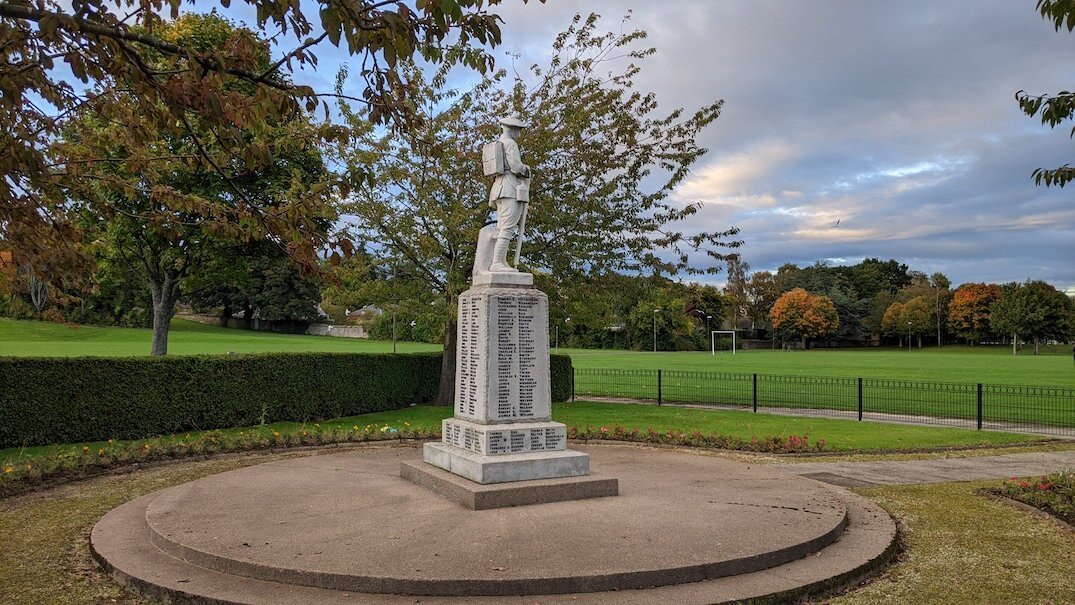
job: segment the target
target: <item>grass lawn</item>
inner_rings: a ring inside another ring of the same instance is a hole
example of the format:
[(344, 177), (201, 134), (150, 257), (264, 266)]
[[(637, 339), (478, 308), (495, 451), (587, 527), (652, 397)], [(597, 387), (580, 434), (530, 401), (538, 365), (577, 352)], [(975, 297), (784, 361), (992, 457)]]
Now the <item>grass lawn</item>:
[[(1075, 535), (1043, 520), (972, 493), (976, 487), (996, 486), (997, 481), (869, 488), (858, 492), (878, 502), (902, 522), (908, 549), (903, 558), (866, 586), (824, 602), (839, 605), (966, 603), (1043, 605), (1075, 602)], [(149, 605), (152, 601), (123, 591), (94, 565), (88, 551), (87, 537), (93, 524), (113, 507), (146, 493), (231, 469), (309, 453), (263, 454), (150, 466), (127, 475), (106, 476), (0, 501), (0, 590), (6, 605), (58, 605), (92, 603), (118, 603), (122, 605)]]
[[(560, 353), (571, 355), (576, 368), (656, 369), (817, 376), (837, 376), (1002, 384), (1020, 384), (1075, 388), (1075, 365), (1067, 346), (1048, 347), (1049, 354), (1035, 356), (1027, 352), (1012, 356), (1008, 347), (977, 347), (949, 346), (911, 350), (873, 349), (818, 350), (789, 352), (762, 350), (718, 353), (714, 356), (704, 352), (635, 352), (560, 348)], [(82, 326), (77, 328), (46, 322), (0, 319), (0, 356), (131, 356), (148, 354), (151, 338), (149, 329)], [(280, 334), (221, 328), (182, 320), (173, 320), (168, 352), (181, 355), (288, 351), (391, 352), (391, 341)], [(399, 352), (438, 351), (441, 345), (400, 341), (397, 346)]]
[[(20, 321), (0, 318), (0, 356), (132, 356), (149, 355), (151, 335), (150, 329), (84, 326), (70, 327), (60, 324), (36, 321)], [(272, 352), (329, 352), (384, 353), (393, 351), (391, 341), (285, 334), (221, 328), (178, 319), (172, 321), (169, 339), (169, 354), (181, 355)], [(401, 353), (441, 350), (442, 346), (412, 342), (397, 342), (397, 351)]]
[(866, 586), (825, 602), (830, 605), (880, 605), (884, 604), (925, 605), (948, 603), (1054, 605), (1075, 602), (1075, 532), (1065, 530), (1052, 523), (973, 493), (976, 489), (1001, 485), (996, 480), (858, 489), (853, 490), (880, 504), (902, 523), (907, 550), (902, 559)]
[[(1064, 353), (1034, 355), (1025, 351), (1014, 357), (1009, 347), (984, 347), (947, 346), (940, 348), (914, 349), (910, 352), (888, 348), (793, 351), (754, 350), (711, 354), (703, 352), (645, 352), (594, 350), (561, 348), (559, 352), (571, 355), (575, 368), (651, 369), (817, 376), (833, 376), (875, 378), (893, 378), (905, 380), (1053, 386), (1075, 388), (1075, 368), (1069, 346)], [(1049, 351), (1061, 351), (1060, 347), (1052, 347)]]
[[(621, 425), (627, 428), (652, 429), (662, 433), (671, 430), (686, 432), (698, 431), (748, 439), (755, 437), (805, 435), (813, 442), (824, 438), (829, 449), (844, 452), (861, 452), (934, 448), (953, 448), (1018, 443), (1041, 439), (1035, 436), (1000, 432), (890, 424), (819, 418), (793, 417), (745, 412), (712, 410), (633, 404), (572, 402), (553, 405), (553, 419), (571, 426), (586, 427)], [(348, 431), (357, 426), (361, 431), (368, 425), (375, 429), (385, 426), (439, 431), (441, 420), (452, 416), (452, 408), (444, 406), (416, 406), (403, 409), (330, 420), (320, 423), (320, 429)], [(106, 446), (105, 442), (0, 449), (0, 464), (13, 464), (30, 458), (82, 450), (83, 445), (93, 451)], [(243, 431), (258, 430), (267, 432), (299, 429), (301, 423), (279, 422), (258, 427), (241, 427), (219, 431), (233, 434)], [(180, 441), (188, 433), (172, 437)]]

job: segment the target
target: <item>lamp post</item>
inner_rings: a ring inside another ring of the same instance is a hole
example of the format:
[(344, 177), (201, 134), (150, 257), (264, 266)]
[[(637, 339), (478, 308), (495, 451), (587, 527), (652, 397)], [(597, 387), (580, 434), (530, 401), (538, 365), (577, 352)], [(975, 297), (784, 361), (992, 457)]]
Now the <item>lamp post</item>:
[[(557, 353), (559, 349), (559, 322), (555, 326), (555, 343), (554, 348)], [(564, 320), (564, 324), (570, 322), (570, 316)]]
[(653, 353), (657, 352), (657, 329), (656, 322), (657, 314), (659, 313), (659, 309), (654, 309), (653, 322)]
[(913, 322), (909, 321), (907, 322), (908, 326), (908, 351), (911, 352), (911, 329), (912, 323)]

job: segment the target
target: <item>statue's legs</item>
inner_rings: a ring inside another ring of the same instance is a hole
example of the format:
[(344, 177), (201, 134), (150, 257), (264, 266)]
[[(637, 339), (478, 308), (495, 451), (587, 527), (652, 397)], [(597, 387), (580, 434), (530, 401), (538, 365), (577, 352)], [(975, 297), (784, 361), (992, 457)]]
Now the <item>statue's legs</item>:
[(513, 272), (518, 271), (507, 263), (507, 255), (510, 242), (516, 231), (521, 215), (521, 204), (513, 198), (501, 198), (496, 201), (497, 209), (496, 240), (493, 248), (492, 261), (489, 268), (490, 272)]
[(506, 258), (508, 249), (511, 239), (510, 237), (498, 237), (495, 242), (493, 250), (493, 260), (489, 269), (490, 272), (513, 272), (517, 270), (506, 263)]

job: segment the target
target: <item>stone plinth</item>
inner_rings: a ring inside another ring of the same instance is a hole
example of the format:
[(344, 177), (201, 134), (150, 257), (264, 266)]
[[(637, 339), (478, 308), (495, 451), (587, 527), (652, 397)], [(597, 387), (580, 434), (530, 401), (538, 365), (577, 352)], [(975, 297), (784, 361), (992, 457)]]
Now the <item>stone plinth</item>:
[(483, 455), (442, 443), (426, 443), (422, 455), (425, 462), (480, 484), (487, 484), (578, 476), (589, 474), (589, 454), (570, 450), (550, 451), (535, 453), (492, 455)]
[[(533, 276), (526, 273), (481, 273), (475, 276), (475, 286), (459, 297), (457, 336), (457, 365), (454, 418), (443, 420), (443, 443), (427, 444), (422, 455), (426, 463), (483, 485), (510, 482), (586, 476), (589, 472), (588, 454), (566, 450), (567, 434), (565, 425), (551, 421), (551, 387), (548, 342), (548, 297), (532, 286)], [(407, 478), (415, 475), (405, 469), (402, 474)]]
[(548, 297), (535, 288), (503, 287), (474, 287), (460, 295), (457, 331), (457, 367), (455, 391), (455, 418), (482, 424), (543, 421), (551, 419), (551, 391), (548, 346)]
[(421, 461), (409, 461), (401, 463), (401, 476), (414, 483), (458, 503), (471, 510), (483, 510), (613, 496), (618, 495), (618, 479), (594, 474), (549, 479), (481, 484)]

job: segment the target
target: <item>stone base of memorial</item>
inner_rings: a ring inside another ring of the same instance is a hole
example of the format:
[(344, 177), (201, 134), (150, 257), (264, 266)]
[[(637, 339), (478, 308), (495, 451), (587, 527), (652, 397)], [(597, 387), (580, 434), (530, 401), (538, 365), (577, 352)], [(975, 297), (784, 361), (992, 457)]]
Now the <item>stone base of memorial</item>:
[[(533, 286), (533, 276), (527, 273), (481, 273), (474, 277), (474, 286), (460, 296), (457, 335), (457, 369), (454, 417), (442, 421), (443, 442), (424, 445), (423, 462), (480, 485), (574, 478), (571, 489), (549, 488), (549, 500), (530, 495), (520, 498), (499, 498), (514, 505), (561, 500), (566, 496), (581, 498), (615, 495), (619, 487), (615, 479), (596, 477), (592, 481), (578, 480), (591, 474), (588, 454), (567, 449), (566, 425), (551, 420), (551, 396), (548, 343), (548, 297)], [(412, 465), (401, 470), (403, 476), (446, 496), (467, 487), (427, 468)], [(453, 498), (461, 502), (478, 496), (473, 488), (465, 498)]]

